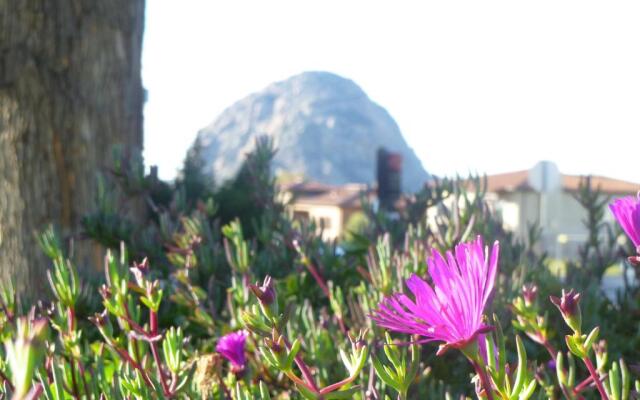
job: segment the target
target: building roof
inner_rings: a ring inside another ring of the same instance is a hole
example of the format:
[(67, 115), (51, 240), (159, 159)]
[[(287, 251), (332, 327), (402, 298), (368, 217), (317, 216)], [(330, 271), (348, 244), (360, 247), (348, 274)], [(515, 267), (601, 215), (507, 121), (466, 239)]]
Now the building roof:
[(532, 190), (531, 186), (528, 183), (528, 170), (520, 171), (491, 175), (487, 176), (487, 191), (492, 192), (515, 191), (521, 191)]
[(312, 181), (306, 181), (282, 185), (281, 190), (289, 192), (293, 195), (295, 204), (326, 205), (338, 206), (345, 208), (355, 208), (360, 206), (360, 200), (362, 195), (372, 192), (365, 184), (358, 184), (354, 183), (336, 186)]
[[(512, 172), (487, 176), (487, 191), (492, 192), (533, 191), (528, 181), (529, 171), (526, 170)], [(595, 175), (590, 175), (592, 187), (599, 189), (601, 192), (609, 194), (636, 194), (640, 189), (640, 183), (631, 182)], [(562, 174), (562, 188), (566, 191), (578, 191), (581, 180), (587, 176)]]
[[(636, 194), (640, 189), (640, 183), (631, 182), (600, 176), (590, 176), (592, 187), (597, 188), (602, 192), (614, 194)], [(578, 190), (580, 182), (583, 176), (569, 175), (563, 175), (563, 186), (565, 190), (576, 191)]]
[(332, 189), (334, 186), (315, 181), (299, 181), (288, 182), (280, 185), (280, 188), (282, 191), (296, 193), (298, 194), (303, 193), (318, 193), (325, 192)]

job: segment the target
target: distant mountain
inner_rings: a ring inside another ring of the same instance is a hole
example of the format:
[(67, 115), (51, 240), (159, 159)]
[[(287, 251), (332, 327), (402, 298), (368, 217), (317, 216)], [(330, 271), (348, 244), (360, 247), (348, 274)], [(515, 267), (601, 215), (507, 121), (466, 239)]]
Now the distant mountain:
[(362, 89), (352, 81), (328, 72), (306, 72), (281, 82), (274, 83), (258, 93), (252, 94), (229, 107), (208, 126), (201, 130), (198, 134), (207, 171), (213, 174), (218, 183), (233, 176), (243, 161), (244, 155), (254, 147), (254, 137), (265, 134), (272, 136), (278, 150), (274, 162), (275, 173), (284, 172), (303, 175), (307, 178), (330, 184), (341, 184), (353, 182), (370, 183), (375, 182), (375, 160), (377, 147), (381, 146), (403, 154), (403, 190), (414, 191), (420, 188), (430, 177), (413, 151), (406, 143), (396, 123), (384, 108), (371, 101)]

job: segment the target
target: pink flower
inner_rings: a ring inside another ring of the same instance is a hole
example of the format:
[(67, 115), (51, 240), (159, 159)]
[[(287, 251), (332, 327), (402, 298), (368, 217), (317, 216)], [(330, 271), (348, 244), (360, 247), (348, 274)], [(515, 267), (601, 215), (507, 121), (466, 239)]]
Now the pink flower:
[(491, 327), (483, 323), (483, 312), (491, 296), (497, 271), (499, 244), (495, 241), (490, 255), (487, 247), (483, 246), (482, 238), (478, 237), (475, 241), (458, 245), (455, 249), (455, 255), (450, 251), (446, 253), (446, 258), (434, 249), (428, 261), (428, 272), (433, 285), (413, 274), (405, 283), (414, 296), (414, 300), (405, 294), (399, 293), (384, 299), (371, 317), (379, 325), (393, 331), (423, 336), (428, 341), (440, 341), (445, 342), (439, 354), (451, 347), (462, 348), (476, 339), (479, 334), (489, 331)]
[(636, 247), (640, 247), (640, 192), (637, 198), (629, 196), (618, 199), (608, 206), (620, 225)]
[(231, 370), (234, 372), (241, 372), (246, 367), (246, 359), (244, 351), (246, 339), (248, 335), (247, 331), (243, 330), (239, 331), (233, 332), (219, 338), (218, 343), (215, 350), (230, 362), (232, 366)]

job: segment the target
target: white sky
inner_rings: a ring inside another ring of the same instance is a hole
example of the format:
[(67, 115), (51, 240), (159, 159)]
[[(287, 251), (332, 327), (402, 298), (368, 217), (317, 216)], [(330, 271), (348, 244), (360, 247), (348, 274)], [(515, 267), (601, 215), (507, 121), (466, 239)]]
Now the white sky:
[(471, 171), (492, 173), (531, 168), (539, 159), (555, 160), (562, 172), (580, 174), (592, 173), (640, 182), (640, 1), (565, 1), (559, 0), (507, 1), (338, 1), (147, 0), (142, 79), (149, 95), (145, 110), (145, 158), (148, 165), (159, 165), (161, 177), (173, 178), (198, 130), (211, 122), (231, 103), (276, 81), (307, 70), (327, 70), (356, 81), (371, 98), (389, 111), (427, 170), (440, 176)]

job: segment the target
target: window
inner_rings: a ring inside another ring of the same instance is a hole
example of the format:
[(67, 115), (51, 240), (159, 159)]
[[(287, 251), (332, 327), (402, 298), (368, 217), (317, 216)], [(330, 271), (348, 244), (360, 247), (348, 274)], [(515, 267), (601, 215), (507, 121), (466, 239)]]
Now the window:
[(302, 222), (308, 221), (309, 219), (309, 212), (305, 211), (294, 211), (293, 215), (293, 219)]
[(327, 217), (320, 217), (318, 220), (318, 222), (321, 228), (326, 229), (332, 229), (331, 218)]

